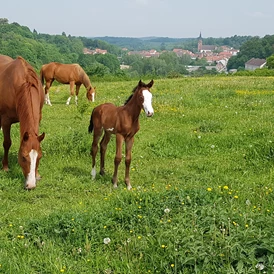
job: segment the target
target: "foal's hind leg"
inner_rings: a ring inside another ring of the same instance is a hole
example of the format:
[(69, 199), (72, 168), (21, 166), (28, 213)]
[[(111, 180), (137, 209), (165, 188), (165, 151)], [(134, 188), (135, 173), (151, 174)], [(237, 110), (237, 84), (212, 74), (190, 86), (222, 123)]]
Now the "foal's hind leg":
[(110, 135), (109, 133), (105, 131), (104, 137), (103, 138), (101, 142), (100, 143), (100, 174), (103, 175), (105, 174), (105, 155), (108, 143), (109, 143), (111, 137), (111, 133)]
[(96, 175), (96, 170), (95, 166), (96, 162), (96, 157), (98, 149), (98, 144), (100, 137), (102, 133), (102, 129), (96, 129), (94, 128), (93, 140), (92, 145), (91, 151), (92, 159), (92, 172), (91, 170), (92, 179), (95, 179)]

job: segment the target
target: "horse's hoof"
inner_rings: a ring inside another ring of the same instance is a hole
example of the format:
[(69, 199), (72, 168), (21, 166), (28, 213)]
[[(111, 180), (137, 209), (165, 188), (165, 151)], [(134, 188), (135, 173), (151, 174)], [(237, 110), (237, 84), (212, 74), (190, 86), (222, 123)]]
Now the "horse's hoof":
[(131, 190), (132, 188), (131, 184), (130, 186), (129, 184), (127, 187), (127, 190)]

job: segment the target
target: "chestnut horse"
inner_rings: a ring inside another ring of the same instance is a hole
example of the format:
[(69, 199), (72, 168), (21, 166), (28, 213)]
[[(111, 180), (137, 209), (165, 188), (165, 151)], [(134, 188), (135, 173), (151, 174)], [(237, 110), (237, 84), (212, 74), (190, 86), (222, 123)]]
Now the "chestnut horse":
[(43, 65), (40, 71), (40, 78), (43, 85), (45, 79), (45, 103), (50, 105), (52, 105), (49, 98), (49, 90), (54, 80), (58, 81), (59, 83), (66, 84), (70, 84), (70, 95), (65, 104), (69, 105), (71, 98), (74, 94), (74, 85), (76, 85), (76, 90), (75, 103), (77, 104), (78, 97), (80, 86), (83, 84), (85, 87), (87, 92), (86, 95), (89, 101), (94, 102), (95, 92), (96, 87), (92, 87), (90, 80), (88, 76), (79, 64), (65, 64), (54, 62), (53, 62)]
[(100, 143), (100, 174), (105, 175), (105, 169), (104, 165), (105, 161), (105, 153), (112, 133), (116, 135), (116, 154), (114, 162), (114, 173), (112, 179), (113, 186), (117, 188), (117, 183), (118, 167), (122, 158), (122, 145), (125, 140), (126, 153), (125, 164), (126, 167), (125, 172), (125, 182), (129, 191), (132, 188), (130, 182), (129, 172), (131, 160), (131, 152), (134, 140), (134, 136), (138, 131), (140, 127), (139, 122), (139, 114), (143, 108), (148, 118), (151, 117), (154, 112), (152, 105), (152, 96), (150, 89), (153, 85), (153, 80), (147, 84), (144, 83), (140, 80), (137, 86), (133, 89), (133, 93), (127, 100), (123, 106), (116, 107), (116, 106), (110, 103), (105, 103), (95, 107), (92, 113), (88, 130), (91, 134), (93, 130), (93, 139), (91, 151), (92, 159), (92, 168), (91, 175), (94, 180), (96, 175), (95, 162), (96, 156), (98, 149), (98, 142), (104, 130), (104, 135)]
[(42, 154), (40, 143), (44, 138), (45, 134), (38, 135), (39, 129), (39, 125), (42, 115), (42, 109), (44, 101), (44, 94), (42, 85), (36, 73), (29, 63), (27, 63), (21, 56), (14, 60), (8, 56), (0, 55), (0, 127), (2, 128), (4, 137), (3, 145), (4, 149), (4, 154), (2, 162), (3, 168), (6, 172), (8, 169), (8, 154), (11, 144), (10, 132), (12, 123), (20, 122), (20, 146), (18, 154), (18, 161), (22, 169), (25, 179), (25, 189), (31, 189), (36, 187), (36, 180), (40, 179), (40, 176), (38, 172), (38, 167)]

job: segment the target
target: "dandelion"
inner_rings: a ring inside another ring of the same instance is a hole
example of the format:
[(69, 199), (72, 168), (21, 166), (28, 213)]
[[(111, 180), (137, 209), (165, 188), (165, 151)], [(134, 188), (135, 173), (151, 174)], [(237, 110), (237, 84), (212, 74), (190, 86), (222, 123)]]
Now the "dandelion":
[(140, 236), (136, 237), (140, 240), (142, 237)]
[(245, 227), (248, 228), (248, 224), (246, 224)]
[(171, 211), (169, 210), (171, 209), (167, 208), (163, 211), (167, 214)]
[(172, 269), (175, 265), (173, 264), (171, 264)]
[(228, 186), (224, 186), (223, 189), (228, 190), (229, 189)]
[(107, 244), (106, 245), (110, 243), (111, 239), (110, 241), (110, 238), (106, 237), (108, 238), (104, 238), (103, 242), (105, 243), (103, 244)]
[(208, 186), (207, 191), (211, 192), (212, 190), (213, 189), (209, 187)]
[(236, 195), (233, 197), (236, 199), (238, 199), (238, 196)]
[(161, 245), (162, 249), (163, 248), (167, 247), (165, 245)]

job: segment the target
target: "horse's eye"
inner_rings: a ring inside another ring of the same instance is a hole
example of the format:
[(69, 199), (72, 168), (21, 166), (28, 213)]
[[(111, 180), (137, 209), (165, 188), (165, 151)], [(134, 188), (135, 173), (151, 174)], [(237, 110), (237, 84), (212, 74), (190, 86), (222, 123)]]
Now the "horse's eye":
[(22, 156), (22, 161), (24, 162), (28, 161), (27, 160), (25, 156)]

